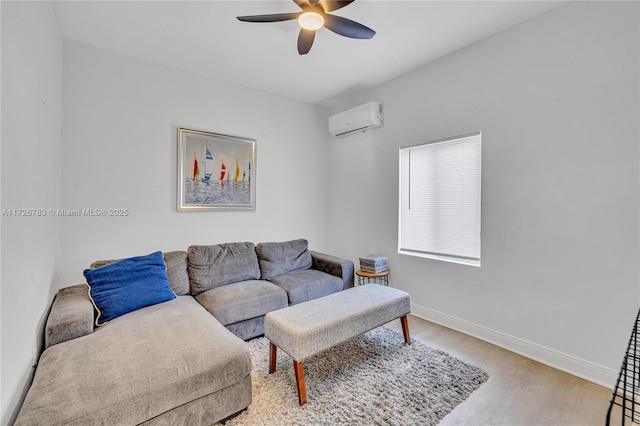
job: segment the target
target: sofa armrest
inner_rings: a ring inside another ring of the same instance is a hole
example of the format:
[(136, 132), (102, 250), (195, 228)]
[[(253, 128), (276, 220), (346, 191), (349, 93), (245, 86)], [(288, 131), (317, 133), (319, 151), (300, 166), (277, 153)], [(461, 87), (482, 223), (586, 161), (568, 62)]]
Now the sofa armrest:
[(88, 295), (88, 289), (86, 284), (69, 287), (60, 289), (57, 294), (52, 305), (46, 324), (45, 333), (45, 348), (92, 333), (94, 329), (94, 307)]
[(348, 260), (326, 254), (313, 251), (309, 251), (312, 257), (312, 268), (341, 278), (343, 282), (343, 290), (354, 286), (354, 266), (353, 262)]

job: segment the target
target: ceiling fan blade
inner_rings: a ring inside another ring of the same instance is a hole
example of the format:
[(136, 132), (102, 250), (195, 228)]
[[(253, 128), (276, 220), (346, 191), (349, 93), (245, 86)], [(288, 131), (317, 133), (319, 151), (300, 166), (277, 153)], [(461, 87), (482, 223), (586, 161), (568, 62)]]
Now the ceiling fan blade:
[(371, 39), (376, 33), (375, 31), (357, 22), (339, 16), (326, 14), (324, 17), (325, 20), (324, 27), (340, 35), (351, 38), (360, 39)]
[(302, 12), (296, 13), (288, 13), (276, 14), (262, 15), (242, 16), (238, 16), (237, 19), (241, 21), (248, 22), (276, 22), (297, 19)]
[(299, 35), (297, 45), (299, 54), (302, 55), (307, 54), (310, 50), (314, 41), (316, 31), (310, 30), (301, 29)]
[(319, 3), (325, 12), (326, 13), (337, 10), (346, 6), (352, 3), (354, 0), (337, 1), (329, 0), (319, 0)]
[(293, 0), (298, 6), (304, 10), (305, 9), (309, 7), (310, 7), (310, 5), (309, 0)]

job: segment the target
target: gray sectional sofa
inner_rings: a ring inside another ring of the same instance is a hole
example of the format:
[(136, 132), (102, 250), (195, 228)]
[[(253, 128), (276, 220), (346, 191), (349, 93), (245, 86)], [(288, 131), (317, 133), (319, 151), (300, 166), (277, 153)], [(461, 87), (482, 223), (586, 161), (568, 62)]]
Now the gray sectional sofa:
[[(176, 297), (171, 300), (134, 310), (97, 327), (96, 310), (88, 293), (86, 284), (61, 289), (56, 296), (46, 323), (45, 347), (26, 398), (14, 425), (132, 425), (136, 424), (171, 425), (179, 424), (210, 425), (244, 409), (251, 404), (251, 359), (244, 340), (264, 334), (264, 315), (271, 311), (333, 293), (353, 286), (354, 265), (351, 261), (308, 250), (306, 239), (275, 243), (233, 243), (205, 246), (190, 246), (188, 250), (162, 253), (168, 282)], [(116, 261), (95, 261), (90, 268), (100, 268)]]

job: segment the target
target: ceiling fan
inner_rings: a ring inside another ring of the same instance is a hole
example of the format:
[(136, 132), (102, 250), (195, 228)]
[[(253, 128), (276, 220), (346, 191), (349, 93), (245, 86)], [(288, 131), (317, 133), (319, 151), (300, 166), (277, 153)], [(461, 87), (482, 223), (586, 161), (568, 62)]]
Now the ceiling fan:
[(339, 1), (323, 0), (293, 0), (302, 10), (301, 12), (245, 16), (238, 16), (237, 19), (246, 22), (276, 22), (297, 19), (301, 28), (299, 33), (297, 45), (299, 54), (302, 55), (307, 54), (310, 50), (314, 41), (316, 31), (323, 27), (343, 36), (356, 39), (370, 39), (376, 34), (375, 31), (357, 22), (336, 15), (332, 15), (328, 13), (339, 9), (351, 4), (354, 0)]

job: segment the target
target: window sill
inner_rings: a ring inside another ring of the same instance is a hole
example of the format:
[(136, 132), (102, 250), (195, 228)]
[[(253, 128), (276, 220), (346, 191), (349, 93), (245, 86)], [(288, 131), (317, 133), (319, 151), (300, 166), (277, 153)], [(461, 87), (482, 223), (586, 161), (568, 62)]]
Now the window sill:
[(460, 258), (434, 254), (399, 249), (398, 252), (400, 254), (431, 259), (436, 260), (466, 265), (468, 266), (481, 267), (481, 260)]

